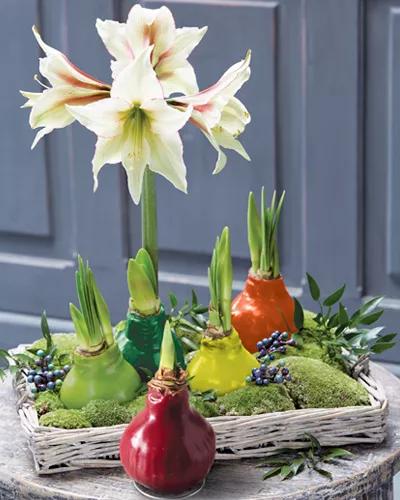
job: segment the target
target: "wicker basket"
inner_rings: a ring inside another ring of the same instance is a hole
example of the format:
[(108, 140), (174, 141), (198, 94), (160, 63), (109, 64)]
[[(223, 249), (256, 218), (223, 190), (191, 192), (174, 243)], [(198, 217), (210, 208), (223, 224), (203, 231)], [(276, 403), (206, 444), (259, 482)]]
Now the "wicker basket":
[[(304, 447), (304, 433), (311, 433), (319, 439), (322, 445), (346, 445), (360, 443), (380, 443), (385, 439), (388, 404), (383, 388), (370, 376), (360, 372), (357, 380), (368, 390), (371, 406), (349, 407), (330, 409), (315, 409), (295, 410), (251, 416), (230, 416), (216, 417), (208, 419), (216, 432), (217, 440), (217, 459), (225, 460), (273, 455), (283, 448), (295, 449)], [(72, 430), (65, 430), (40, 426), (28, 389), (25, 377), (20, 373), (15, 380), (15, 387), (18, 398), (17, 405), (22, 427), (28, 439), (28, 444), (33, 454), (36, 471), (40, 474), (49, 474), (87, 468), (120, 466), (119, 457), (119, 441), (126, 425)]]

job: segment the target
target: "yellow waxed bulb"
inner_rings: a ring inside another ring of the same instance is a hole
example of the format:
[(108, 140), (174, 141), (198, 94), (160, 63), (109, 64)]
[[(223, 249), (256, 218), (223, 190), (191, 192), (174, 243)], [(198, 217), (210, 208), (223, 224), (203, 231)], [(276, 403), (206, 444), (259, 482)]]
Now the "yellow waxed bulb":
[(246, 385), (245, 379), (257, 365), (255, 357), (244, 348), (237, 333), (234, 329), (229, 335), (219, 339), (203, 336), (201, 342), (199, 351), (193, 357), (188, 366), (188, 372), (192, 391), (199, 392), (205, 392), (209, 390), (214, 390), (218, 396), (222, 395), (237, 389)]
[(231, 327), (231, 303), (232, 281), (233, 280), (229, 228), (225, 227), (220, 238), (217, 238), (208, 274), (210, 291), (209, 322), (207, 330), (203, 334), (199, 349), (194, 355), (187, 367), (191, 389), (196, 392), (215, 391), (217, 395), (222, 395), (244, 386), (246, 382), (246, 378), (258, 363), (252, 354), (244, 348), (237, 332)]

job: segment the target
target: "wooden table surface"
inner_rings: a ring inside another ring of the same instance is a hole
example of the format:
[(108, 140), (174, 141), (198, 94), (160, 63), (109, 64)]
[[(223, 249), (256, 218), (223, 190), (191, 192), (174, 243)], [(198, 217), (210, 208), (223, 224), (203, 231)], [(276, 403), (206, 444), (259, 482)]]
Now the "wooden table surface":
[[(356, 453), (356, 458), (340, 466), (323, 466), (333, 473), (333, 481), (326, 479), (313, 472), (305, 472), (290, 480), (282, 481), (278, 478), (273, 478), (266, 481), (262, 481), (262, 470), (256, 468), (254, 462), (237, 460), (216, 464), (210, 474), (204, 489), (194, 497), (198, 500), (209, 499), (241, 499), (340, 499), (392, 499), (392, 478), (400, 467), (400, 381), (382, 367), (372, 365), (373, 375), (382, 382), (387, 392), (390, 406), (388, 436), (385, 442), (379, 446), (354, 446), (350, 449)], [(70, 499), (111, 500), (131, 500), (144, 498), (135, 489), (131, 480), (126, 477), (121, 469), (98, 469), (79, 471), (55, 475), (38, 477), (35, 473), (30, 453), (15, 410), (15, 398), (8, 378), (0, 387), (1, 412), (0, 439), (0, 498), (5, 500)]]

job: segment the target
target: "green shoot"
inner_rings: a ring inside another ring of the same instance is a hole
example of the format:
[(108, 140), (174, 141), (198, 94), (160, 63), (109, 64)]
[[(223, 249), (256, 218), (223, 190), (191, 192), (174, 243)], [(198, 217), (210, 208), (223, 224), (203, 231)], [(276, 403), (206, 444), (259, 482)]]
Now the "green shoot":
[(168, 320), (165, 324), (162, 341), (160, 355), (160, 362), (159, 369), (165, 368), (166, 369), (173, 370), (175, 366), (175, 348), (173, 340), (172, 333), (169, 321)]
[(157, 294), (157, 278), (153, 263), (149, 254), (143, 247), (137, 253), (136, 258), (129, 259), (127, 275), (128, 286), (130, 294), (130, 305), (133, 310), (144, 316), (150, 316), (158, 313), (160, 306), (160, 301)]
[(225, 333), (231, 331), (231, 299), (233, 275), (231, 253), (231, 249), (229, 228), (225, 226), (220, 238), (218, 236), (214, 248), (210, 267), (208, 271), (210, 295), (210, 304), (209, 325), (217, 328), (222, 328)]
[(104, 344), (111, 346), (114, 342), (110, 317), (107, 305), (97, 286), (93, 273), (88, 264), (84, 264), (82, 258), (78, 255), (78, 269), (76, 272), (76, 286), (80, 307), (80, 311), (74, 304), (70, 304), (70, 314), (75, 327), (76, 333), (79, 343), (83, 350), (90, 351), (96, 350)]
[(261, 193), (261, 218), (256, 205), (254, 194), (250, 191), (248, 202), (248, 241), (253, 273), (258, 275), (263, 278), (270, 279), (278, 278), (280, 275), (280, 263), (277, 239), (277, 233), (280, 216), (285, 196), (285, 192), (283, 192), (277, 204), (276, 201), (276, 192), (273, 193), (270, 206), (266, 208), (265, 199), (265, 192), (263, 187)]

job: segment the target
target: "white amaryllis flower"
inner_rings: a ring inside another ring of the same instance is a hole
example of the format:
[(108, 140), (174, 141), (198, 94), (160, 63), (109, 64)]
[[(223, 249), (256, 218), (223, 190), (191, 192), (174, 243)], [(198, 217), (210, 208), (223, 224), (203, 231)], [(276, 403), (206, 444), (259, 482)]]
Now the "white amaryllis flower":
[(57, 128), (62, 128), (72, 123), (74, 118), (67, 109), (67, 104), (85, 104), (109, 97), (110, 91), (110, 86), (95, 79), (82, 71), (70, 62), (68, 58), (61, 52), (44, 43), (37, 29), (33, 27), (33, 32), (38, 43), (47, 56), (40, 59), (39, 70), (43, 77), (47, 79), (51, 86), (45, 88), (44, 92), (31, 92), (21, 91), (22, 95), (28, 99), (22, 107), (32, 107), (29, 121), (32, 128), (44, 127), (37, 133), (32, 145), (32, 150), (40, 139)]
[(165, 6), (158, 9), (147, 9), (136, 3), (131, 9), (126, 24), (110, 20), (103, 21), (98, 19), (96, 25), (99, 34), (109, 52), (116, 59), (111, 64), (114, 78), (134, 59), (149, 47), (153, 46), (151, 57), (152, 65), (162, 86), (165, 98), (174, 93), (192, 94), (198, 92), (198, 87), (195, 73), (193, 68), (187, 59), (193, 50), (201, 40), (208, 28), (186, 27), (177, 29), (171, 11)]
[(233, 150), (249, 161), (250, 159), (246, 151), (237, 138), (244, 130), (246, 125), (250, 122), (251, 118), (247, 109), (234, 95), (250, 77), (250, 69), (251, 51), (248, 51), (245, 58), (228, 69), (216, 83), (208, 88), (194, 95), (172, 98), (168, 101), (177, 108), (184, 109), (188, 106), (194, 107), (190, 121), (199, 128), (218, 152), (218, 159), (213, 173), (217, 174), (226, 166), (227, 157), (220, 147)]
[(186, 192), (186, 169), (183, 159), (183, 146), (178, 132), (189, 119), (192, 111), (191, 106), (183, 111), (170, 107), (163, 98), (163, 91), (152, 66), (150, 58), (153, 49), (151, 45), (118, 74), (112, 86), (110, 98), (84, 106), (68, 106), (68, 110), (79, 122), (98, 135), (95, 154), (92, 161), (95, 191), (98, 183), (97, 178), (101, 167), (106, 163), (113, 164), (122, 162), (127, 174), (129, 191), (134, 202), (139, 203), (142, 190), (143, 177), (146, 167), (165, 177), (177, 188)]

